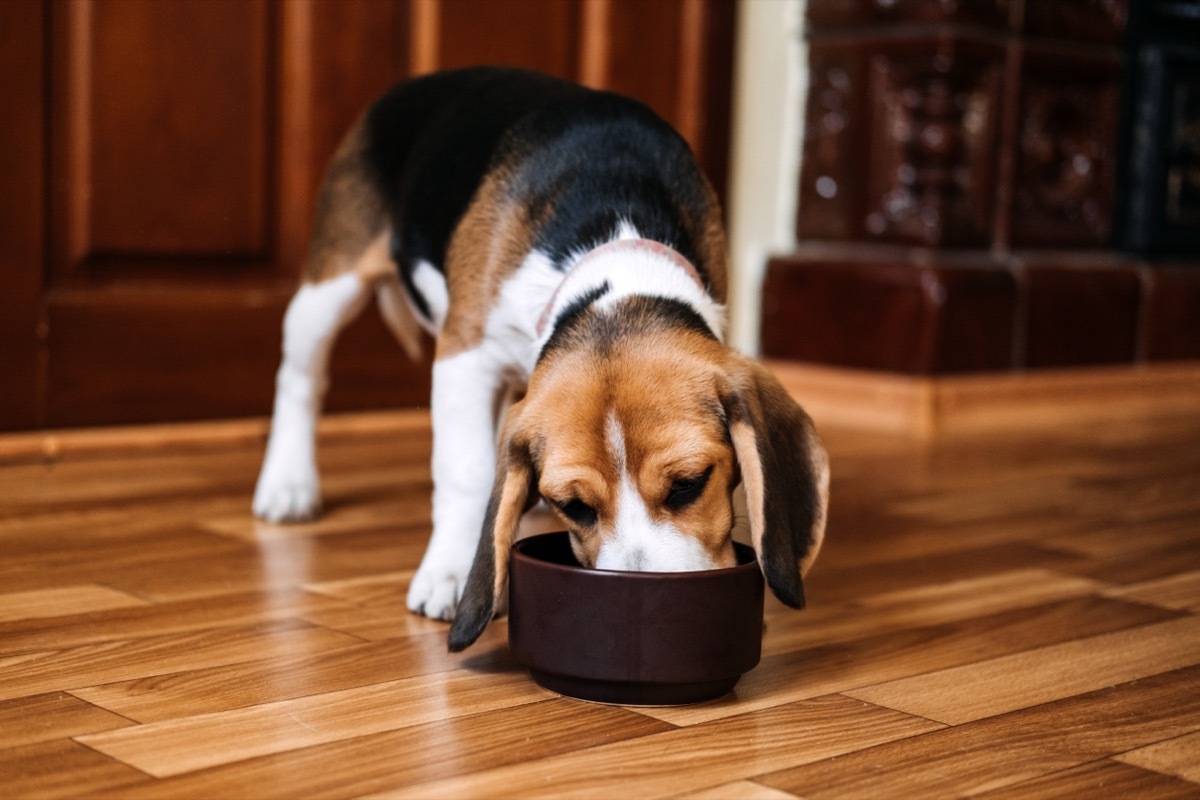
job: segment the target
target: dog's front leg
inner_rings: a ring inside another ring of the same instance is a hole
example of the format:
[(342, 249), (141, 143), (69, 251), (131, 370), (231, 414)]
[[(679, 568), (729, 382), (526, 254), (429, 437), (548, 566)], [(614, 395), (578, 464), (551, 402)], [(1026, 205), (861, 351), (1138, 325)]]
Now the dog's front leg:
[(431, 408), (433, 435), (433, 530), (427, 549), (406, 597), (409, 610), (436, 619), (453, 620), (476, 551), (495, 472), (495, 405), (501, 372), (482, 347), (436, 361), (433, 368)]

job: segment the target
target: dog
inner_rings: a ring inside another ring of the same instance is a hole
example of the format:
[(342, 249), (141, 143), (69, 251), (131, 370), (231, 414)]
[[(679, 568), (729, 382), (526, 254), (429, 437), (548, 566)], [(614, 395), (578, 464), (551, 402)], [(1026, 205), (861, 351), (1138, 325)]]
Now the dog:
[(431, 399), (433, 500), (432, 534), (406, 597), (410, 611), (450, 622), (449, 647), (458, 652), (473, 643), (506, 603), (508, 554), (523, 513), (542, 500), (567, 529), (574, 554), (584, 567), (664, 572), (732, 567), (736, 502), (744, 496), (746, 525), (767, 584), (783, 604), (804, 607), (803, 579), (824, 539), (829, 479), (828, 459), (811, 420), (764, 367), (723, 345), (727, 278), (720, 205), (685, 141), (647, 106), (621, 96), (517, 69), (473, 68), (422, 76), (393, 87), (370, 107), (340, 143), (321, 188), (304, 279), (286, 311), (272, 423), (253, 503), (254, 513), (269, 521), (305, 520), (319, 513), (321, 498), (315, 460), (315, 431), (334, 337), (374, 296), (388, 325), (410, 355), (420, 357), (422, 327), (435, 336)]

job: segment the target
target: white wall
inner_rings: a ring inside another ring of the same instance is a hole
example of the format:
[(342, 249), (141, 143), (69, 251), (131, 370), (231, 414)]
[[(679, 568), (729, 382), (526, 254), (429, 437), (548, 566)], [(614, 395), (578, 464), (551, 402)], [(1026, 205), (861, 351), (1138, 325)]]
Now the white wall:
[(773, 253), (790, 251), (795, 244), (794, 225), (797, 197), (804, 100), (807, 88), (807, 52), (802, 33), (806, 0), (742, 0), (739, 6), (738, 33), (735, 56), (728, 243), (731, 259), (730, 344), (748, 354), (758, 354), (762, 282), (766, 259)]

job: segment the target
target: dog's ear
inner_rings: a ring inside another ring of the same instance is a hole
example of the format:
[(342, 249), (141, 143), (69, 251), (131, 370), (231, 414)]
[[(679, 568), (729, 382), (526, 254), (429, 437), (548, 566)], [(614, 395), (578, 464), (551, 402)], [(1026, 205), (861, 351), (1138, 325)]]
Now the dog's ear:
[(812, 421), (766, 368), (748, 358), (735, 356), (726, 373), (727, 381), (719, 393), (744, 486), (749, 513), (752, 539), (764, 577), (775, 595), (788, 606), (801, 609), (805, 604), (803, 577), (816, 556), (823, 541), (828, 501), (829, 469), (827, 456)]
[(515, 539), (521, 517), (536, 498), (536, 473), (528, 440), (523, 434), (519, 421), (521, 404), (517, 403), (509, 410), (498, 450), (496, 475), (475, 557), (449, 633), (449, 650), (457, 653), (475, 642), (499, 609), (503, 608), (507, 588), (509, 551)]

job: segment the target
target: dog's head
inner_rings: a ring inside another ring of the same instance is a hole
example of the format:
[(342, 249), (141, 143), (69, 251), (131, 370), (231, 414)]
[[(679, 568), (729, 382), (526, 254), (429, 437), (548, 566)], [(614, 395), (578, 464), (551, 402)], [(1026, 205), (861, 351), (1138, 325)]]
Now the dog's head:
[(752, 541), (768, 585), (782, 602), (799, 609), (804, 603), (802, 577), (818, 552), (824, 532), (828, 490), (828, 460), (810, 419), (766, 369), (719, 344), (701, 325), (680, 324), (648, 298), (628, 299), (619, 320), (609, 317), (609, 330), (593, 330), (546, 350), (532, 375), (525, 397), (509, 410), (500, 440), (496, 478), (478, 549), (450, 635), (450, 648), (457, 652), (475, 641), (501, 605), (507, 588), (507, 559), (522, 515), (540, 496), (563, 521), (578, 561), (585, 566), (617, 570), (680, 571), (734, 566), (731, 532), (734, 522), (733, 489), (744, 486)]

